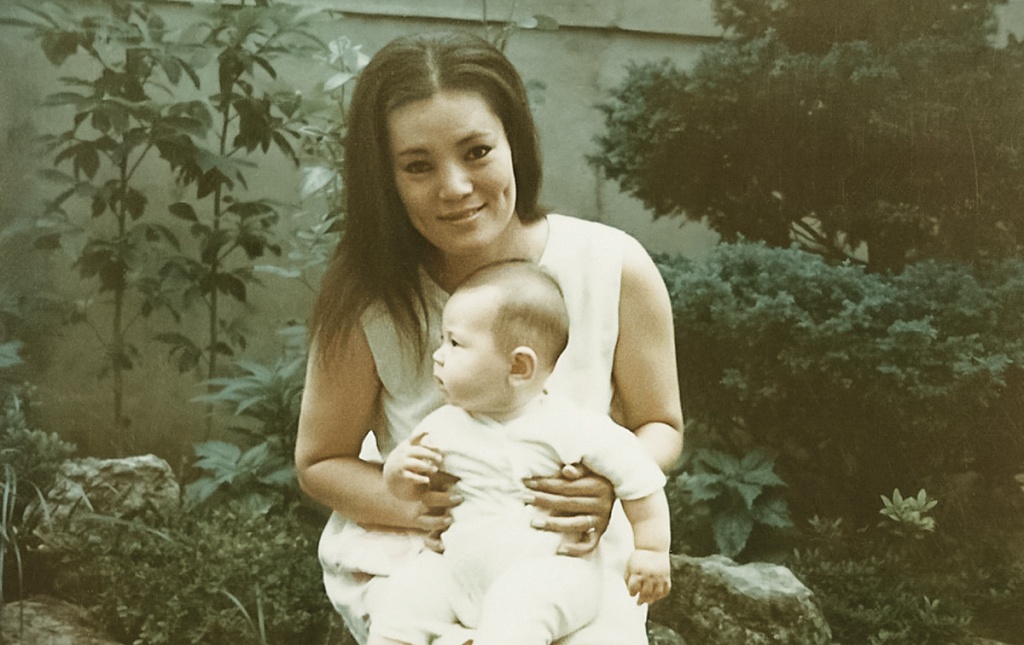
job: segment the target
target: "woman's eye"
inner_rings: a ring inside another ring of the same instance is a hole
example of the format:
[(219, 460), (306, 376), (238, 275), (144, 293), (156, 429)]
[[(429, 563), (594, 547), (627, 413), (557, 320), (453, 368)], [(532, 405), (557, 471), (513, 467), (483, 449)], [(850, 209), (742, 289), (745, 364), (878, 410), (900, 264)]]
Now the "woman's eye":
[(485, 145), (478, 145), (470, 149), (467, 156), (470, 160), (477, 160), (483, 158), (493, 149), (489, 146)]
[(407, 163), (403, 167), (403, 171), (412, 174), (422, 174), (428, 172), (431, 168), (430, 163), (420, 160)]

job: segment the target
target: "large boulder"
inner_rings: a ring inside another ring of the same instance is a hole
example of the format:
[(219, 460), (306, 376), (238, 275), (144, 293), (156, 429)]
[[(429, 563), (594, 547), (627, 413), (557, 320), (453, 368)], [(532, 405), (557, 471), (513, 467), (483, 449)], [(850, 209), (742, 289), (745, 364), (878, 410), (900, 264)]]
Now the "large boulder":
[(740, 564), (721, 556), (698, 558), (675, 554), (672, 558), (673, 570), (673, 587), (671, 595), (653, 606), (650, 615), (652, 621), (668, 627), (682, 636), (686, 643), (698, 643), (702, 645), (830, 645), (832, 641), (829, 627), (811, 591), (788, 569), (782, 566), (765, 563)]
[(84, 610), (68, 603), (50, 597), (38, 597), (5, 604), (0, 612), (0, 643), (7, 645), (118, 645), (118, 643), (100, 632), (93, 624)]
[[(179, 511), (181, 502), (181, 490), (169, 463), (151, 454), (117, 459), (101, 459), (89, 458), (68, 460), (61, 465), (54, 485), (46, 495), (47, 515), (53, 526), (72, 531), (80, 520), (99, 515), (121, 519), (153, 519), (166, 518)], [(33, 505), (28, 512), (40, 512), (38, 505)]]

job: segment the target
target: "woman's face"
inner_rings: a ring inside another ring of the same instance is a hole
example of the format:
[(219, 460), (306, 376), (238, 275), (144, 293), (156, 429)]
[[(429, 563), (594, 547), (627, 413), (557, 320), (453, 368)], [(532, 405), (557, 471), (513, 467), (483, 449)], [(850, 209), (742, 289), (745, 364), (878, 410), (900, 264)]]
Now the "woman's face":
[(430, 98), (405, 105), (392, 111), (388, 119), (391, 152), (397, 190), (414, 227), (443, 255), (455, 256), (483, 252), (500, 239), (515, 218), (516, 187), (510, 148), (503, 125), (485, 100), (475, 92), (443, 91)]

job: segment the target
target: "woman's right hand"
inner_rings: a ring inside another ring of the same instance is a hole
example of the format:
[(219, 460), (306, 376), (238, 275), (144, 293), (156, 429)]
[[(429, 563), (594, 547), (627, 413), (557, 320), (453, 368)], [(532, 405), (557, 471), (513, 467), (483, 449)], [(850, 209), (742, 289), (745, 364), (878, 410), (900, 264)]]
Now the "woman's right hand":
[(425, 546), (440, 554), (445, 550), (441, 536), (452, 523), (451, 509), (458, 505), (462, 502), (462, 497), (452, 490), (453, 485), (457, 482), (458, 478), (444, 471), (437, 471), (431, 477), (427, 492), (423, 494), (420, 501), (423, 511), (417, 519), (418, 526), (426, 533)]

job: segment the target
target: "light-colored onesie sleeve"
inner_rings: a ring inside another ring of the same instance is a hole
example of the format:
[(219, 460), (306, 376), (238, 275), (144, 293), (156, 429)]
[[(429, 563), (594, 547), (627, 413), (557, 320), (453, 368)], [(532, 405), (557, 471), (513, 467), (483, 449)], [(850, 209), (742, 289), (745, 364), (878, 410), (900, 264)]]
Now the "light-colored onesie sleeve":
[(603, 415), (595, 415), (581, 424), (581, 434), (586, 442), (580, 461), (589, 469), (611, 481), (618, 499), (627, 500), (641, 499), (664, 488), (667, 479), (655, 461), (643, 450), (637, 437), (630, 431)]

